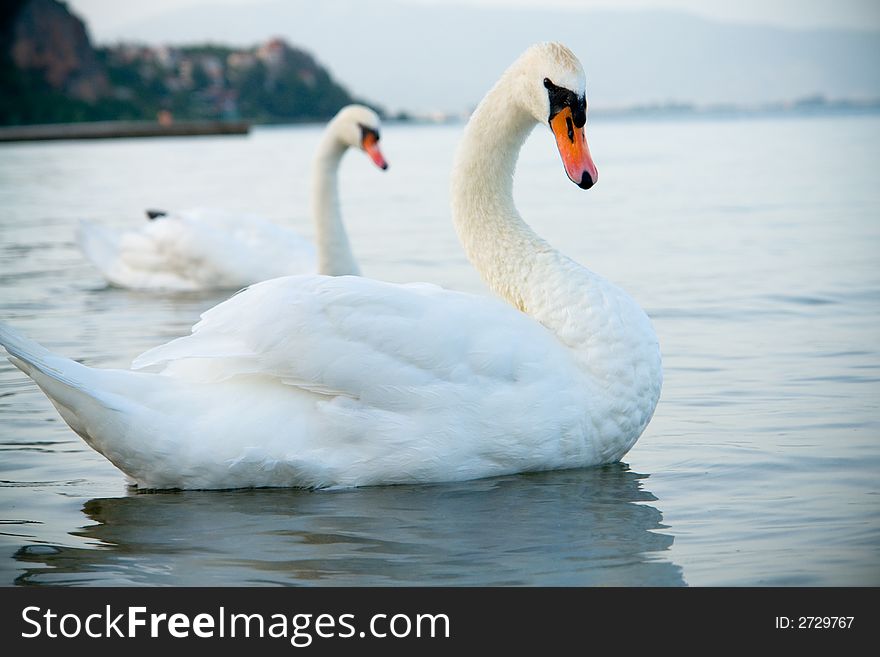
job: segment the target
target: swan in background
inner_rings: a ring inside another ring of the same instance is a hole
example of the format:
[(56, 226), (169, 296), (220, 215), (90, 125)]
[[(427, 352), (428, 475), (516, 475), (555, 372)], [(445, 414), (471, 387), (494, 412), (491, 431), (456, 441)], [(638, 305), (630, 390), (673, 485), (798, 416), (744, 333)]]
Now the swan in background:
[(393, 284), (357, 277), (295, 276), (259, 282), (205, 313), (191, 334), (148, 351), (133, 362), (134, 368), (161, 367), (161, 372), (93, 369), (56, 355), (3, 326), (0, 339), (14, 363), (37, 382), (67, 422), (84, 440), (144, 488), (332, 487), (462, 480), (520, 472), (586, 466), (617, 461), (631, 448), (649, 422), (659, 398), (662, 376), (658, 340), (647, 316), (627, 293), (552, 248), (521, 219), (512, 200), (513, 174), (520, 147), (536, 123), (549, 123), (569, 178), (585, 189), (598, 179), (583, 132), (586, 121), (585, 79), (580, 63), (566, 47), (552, 43), (532, 46), (508, 69), (476, 109), (467, 126), (455, 161), (451, 191), (454, 223), (467, 256), (501, 300), (446, 290), (430, 284)]
[(332, 275), (359, 275), (360, 271), (352, 253), (340, 213), (337, 189), (337, 174), (342, 157), (349, 148), (363, 149), (378, 167), (386, 170), (387, 164), (379, 148), (379, 119), (375, 112), (362, 105), (349, 105), (340, 110), (326, 127), (314, 160), (312, 173), (311, 210), (315, 227), (317, 253), (310, 242), (290, 230), (261, 219), (200, 210), (172, 214), (155, 210), (146, 211), (150, 222), (139, 230), (119, 233), (86, 221), (80, 223), (77, 238), (83, 252), (111, 284), (121, 287), (146, 290), (184, 291), (214, 289), (238, 289), (259, 281), (286, 275), (309, 273)]

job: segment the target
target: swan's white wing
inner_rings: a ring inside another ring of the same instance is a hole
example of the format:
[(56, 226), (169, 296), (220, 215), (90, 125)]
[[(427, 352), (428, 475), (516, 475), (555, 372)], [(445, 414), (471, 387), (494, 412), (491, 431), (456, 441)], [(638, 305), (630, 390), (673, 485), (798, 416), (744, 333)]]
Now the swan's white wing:
[(206, 313), (191, 335), (151, 350), (134, 361), (135, 368), (162, 364), (171, 384), (182, 384), (207, 395), (209, 390), (227, 391), (228, 397), (214, 404), (208, 416), (195, 420), (217, 450), (246, 440), (262, 445), (247, 461), (263, 471), (267, 460), (297, 462), (297, 477), (313, 486), (333, 482), (343, 485), (462, 479), (529, 470), (605, 462), (615, 456), (590, 438), (599, 430), (588, 423), (591, 407), (589, 388), (567, 351), (549, 331), (524, 314), (497, 300), (450, 291), (428, 284), (396, 285), (358, 277), (297, 276), (271, 280), (252, 286)]
[(548, 331), (528, 317), (498, 300), (450, 291), (428, 284), (398, 285), (355, 277), (300, 276), (275, 279), (254, 285), (204, 314), (191, 335), (153, 349), (135, 360), (136, 369), (164, 363), (166, 374), (203, 381), (218, 381), (241, 375), (267, 375), (290, 385), (323, 394), (353, 398), (374, 407), (397, 410), (414, 405), (423, 406), (427, 397), (461, 386), (462, 394), (475, 393), (493, 386), (527, 386), (528, 382), (563, 375), (573, 367), (560, 344)]

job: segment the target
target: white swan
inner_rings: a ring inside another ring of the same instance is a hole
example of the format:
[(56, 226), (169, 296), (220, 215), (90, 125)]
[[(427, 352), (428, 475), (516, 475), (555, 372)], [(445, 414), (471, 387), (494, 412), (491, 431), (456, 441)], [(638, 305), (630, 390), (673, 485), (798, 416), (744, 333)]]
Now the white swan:
[(526, 471), (585, 466), (619, 460), (633, 445), (650, 420), (659, 397), (662, 377), (658, 341), (647, 316), (625, 292), (551, 248), (521, 220), (511, 199), (512, 181), (518, 150), (535, 123), (549, 121), (570, 177), (586, 188), (597, 178), (584, 137), (585, 109), (584, 76), (578, 60), (561, 44), (541, 44), (526, 51), (505, 73), (472, 115), (458, 153), (452, 185), (454, 221), (467, 255), (503, 301), (446, 290), (427, 284), (397, 285), (356, 277), (296, 276), (260, 282), (205, 313), (192, 334), (146, 352), (133, 366), (163, 366), (161, 373), (92, 369), (56, 355), (3, 327), (0, 338), (14, 363), (38, 382), (73, 430), (140, 485), (149, 488), (218, 488), (280, 486), (324, 487), (459, 480)]
[(340, 162), (348, 148), (362, 148), (379, 168), (386, 169), (387, 164), (379, 148), (379, 118), (371, 109), (360, 105), (349, 105), (340, 110), (327, 126), (315, 156), (312, 174), (312, 211), (317, 243), (317, 258), (312, 243), (290, 230), (261, 219), (201, 210), (170, 214), (160, 211), (147, 211), (150, 222), (140, 229), (122, 233), (85, 221), (80, 222), (77, 238), (83, 252), (111, 284), (132, 289), (178, 291), (213, 289), (239, 289), (249, 284), (281, 276), (316, 272), (329, 275), (359, 275), (359, 269), (351, 250), (339, 209), (337, 190), (337, 173)]

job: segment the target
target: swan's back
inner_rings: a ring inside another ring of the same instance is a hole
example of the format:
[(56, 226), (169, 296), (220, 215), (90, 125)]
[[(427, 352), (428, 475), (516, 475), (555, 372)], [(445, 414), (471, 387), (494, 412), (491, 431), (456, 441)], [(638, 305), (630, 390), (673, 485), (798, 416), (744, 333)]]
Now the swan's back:
[(81, 222), (78, 237), (82, 250), (112, 284), (137, 289), (193, 290), (212, 288), (238, 289), (255, 281), (315, 270), (316, 264), (314, 247), (298, 235), (275, 224), (252, 216), (236, 216), (215, 211), (198, 210), (164, 216), (144, 224), (140, 229), (120, 233), (86, 222)]

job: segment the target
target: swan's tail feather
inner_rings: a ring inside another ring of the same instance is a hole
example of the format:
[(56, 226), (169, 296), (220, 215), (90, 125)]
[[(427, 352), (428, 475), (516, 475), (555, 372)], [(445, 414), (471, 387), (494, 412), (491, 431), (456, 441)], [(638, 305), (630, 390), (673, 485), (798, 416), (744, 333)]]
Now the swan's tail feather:
[(69, 379), (58, 366), (65, 361), (75, 365), (79, 365), (73, 361), (57, 356), (41, 345), (25, 337), (4, 323), (0, 321), (0, 343), (8, 352), (10, 361), (31, 377), (31, 372), (35, 370), (69, 385), (74, 385), (73, 381)]
[(119, 407), (118, 395), (112, 393), (99, 381), (104, 370), (94, 370), (72, 360), (53, 353), (41, 345), (23, 336), (5, 323), (0, 322), (0, 343), (6, 350), (10, 361), (36, 382), (59, 411), (66, 422), (80, 435), (87, 437), (88, 429), (84, 421), (86, 413), (93, 413), (96, 407), (112, 411)]
[[(138, 480), (144, 466), (155, 462), (171, 463), (175, 456), (173, 441), (162, 439), (170, 433), (164, 417), (143, 401), (158, 389), (163, 390), (164, 382), (156, 383), (156, 375), (146, 375), (123, 370), (91, 368), (56, 354), (20, 334), (0, 321), (0, 346), (5, 347), (9, 360), (34, 380), (55, 407), (64, 421), (94, 449), (131, 477)], [(173, 487), (177, 481), (153, 480), (153, 487)]]
[(104, 275), (108, 276), (118, 256), (119, 250), (119, 235), (111, 230), (88, 221), (81, 220), (78, 225), (76, 237), (81, 249), (86, 256)]

